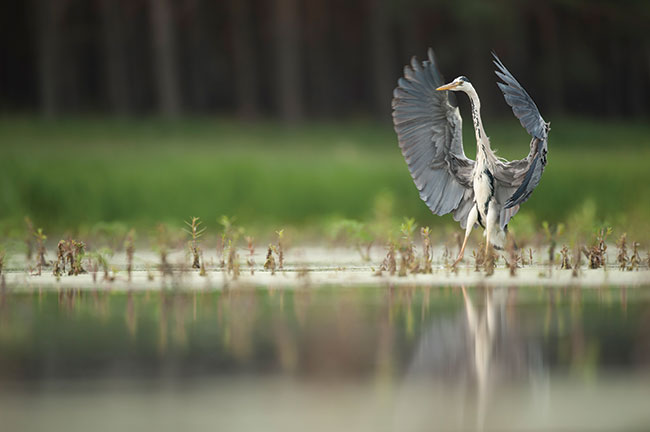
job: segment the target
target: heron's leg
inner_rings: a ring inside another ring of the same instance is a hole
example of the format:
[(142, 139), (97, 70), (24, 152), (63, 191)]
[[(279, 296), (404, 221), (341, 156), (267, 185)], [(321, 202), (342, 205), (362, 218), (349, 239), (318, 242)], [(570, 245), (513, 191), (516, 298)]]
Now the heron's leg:
[(457, 258), (453, 264), (454, 267), (461, 261), (464, 255), (465, 248), (470, 234), (473, 228), (477, 221), (478, 215), (476, 206), (473, 206), (468, 215), (466, 222), (466, 231), (463, 243), (461, 249)]
[(490, 244), (490, 239), (492, 234), (496, 235), (495, 230), (496, 225), (498, 217), (498, 211), (495, 205), (494, 206), (494, 201), (491, 201), (488, 207), (488, 211), (486, 219), (486, 239), (485, 256), (487, 260)]

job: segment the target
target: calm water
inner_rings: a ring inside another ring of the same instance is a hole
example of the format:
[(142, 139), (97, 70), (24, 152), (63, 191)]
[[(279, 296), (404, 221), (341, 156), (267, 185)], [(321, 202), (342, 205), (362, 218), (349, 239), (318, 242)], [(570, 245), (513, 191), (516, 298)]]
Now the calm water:
[(4, 295), (0, 300), (0, 420), (3, 430), (272, 430), (285, 431), (324, 430), (650, 430), (650, 287), (634, 288), (609, 287), (598, 289), (525, 287), (489, 289), (478, 287), (374, 287), (315, 287), (293, 290), (235, 289), (225, 292), (150, 292), (122, 293), (79, 291)]

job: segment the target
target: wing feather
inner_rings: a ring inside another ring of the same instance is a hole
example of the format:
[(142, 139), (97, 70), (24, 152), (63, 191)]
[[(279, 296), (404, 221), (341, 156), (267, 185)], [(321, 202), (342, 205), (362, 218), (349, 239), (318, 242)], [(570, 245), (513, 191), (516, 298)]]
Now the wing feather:
[(494, 73), (504, 82), (497, 83), (504, 95), (506, 101), (524, 128), (532, 137), (529, 154), (525, 159), (508, 162), (499, 162), (497, 171), (495, 175), (509, 195), (505, 197), (504, 209), (502, 213), (500, 222), (502, 229), (519, 208), (519, 205), (528, 199), (539, 182), (547, 162), (547, 141), (550, 124), (544, 121), (535, 103), (525, 90), (503, 64), (493, 52), (494, 62), (498, 70)]
[(461, 222), (461, 226), (465, 227), (465, 221), (473, 200), (473, 191), (471, 187), (471, 172), (475, 162), (465, 156), (462, 141), (462, 120), (457, 109), (449, 99), (449, 92), (439, 92), (435, 89), (444, 84), (444, 79), (437, 67), (433, 52), (430, 48), (427, 60), (420, 62), (414, 57), (404, 69), (404, 76), (398, 80), (398, 86), (394, 91), (392, 104), (394, 126), (402, 153), (421, 198), (434, 214), (441, 215), (454, 212), (454, 219)]

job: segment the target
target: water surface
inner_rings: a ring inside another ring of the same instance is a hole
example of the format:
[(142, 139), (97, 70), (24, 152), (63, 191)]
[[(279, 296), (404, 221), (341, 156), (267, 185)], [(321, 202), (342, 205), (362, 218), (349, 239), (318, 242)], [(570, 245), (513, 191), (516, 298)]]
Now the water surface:
[(296, 289), (237, 288), (224, 291), (194, 291), (170, 290), (126, 293), (99, 290), (4, 294), (0, 300), (0, 418), (8, 430), (179, 430), (381, 430), (648, 430), (650, 419), (650, 287), (605, 287), (596, 289), (525, 287), (311, 287)]

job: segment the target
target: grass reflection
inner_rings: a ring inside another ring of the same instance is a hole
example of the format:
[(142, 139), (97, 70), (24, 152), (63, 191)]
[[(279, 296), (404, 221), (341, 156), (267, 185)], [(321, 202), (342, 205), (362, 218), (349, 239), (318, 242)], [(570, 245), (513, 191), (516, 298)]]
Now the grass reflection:
[[(467, 375), (489, 367), (486, 362), (503, 366), (508, 362), (504, 353), (537, 344), (540, 360), (549, 368), (593, 376), (600, 368), (647, 367), (650, 361), (647, 336), (650, 324), (650, 301), (642, 288), (603, 287), (598, 289), (563, 288), (403, 287), (323, 287), (294, 289), (232, 289), (224, 291), (184, 291), (126, 292), (65, 290), (2, 295), (0, 325), (0, 379), (14, 381), (62, 377), (119, 375), (156, 377), (163, 374), (198, 376), (237, 373), (270, 373), (303, 376), (376, 377), (380, 383), (398, 379), (408, 371), (430, 332), (450, 332), (432, 343), (437, 356), (447, 360), (440, 373), (455, 380), (453, 369), (463, 366)], [(460, 341), (475, 338), (475, 347), (455, 354)], [(516, 363), (529, 361), (520, 354)], [(502, 348), (493, 351), (494, 343)]]

